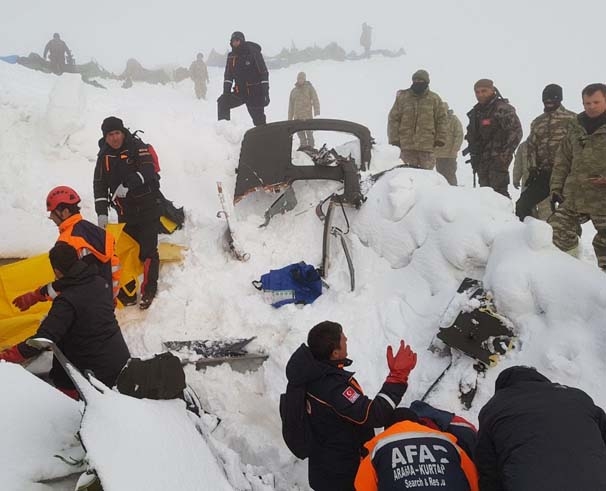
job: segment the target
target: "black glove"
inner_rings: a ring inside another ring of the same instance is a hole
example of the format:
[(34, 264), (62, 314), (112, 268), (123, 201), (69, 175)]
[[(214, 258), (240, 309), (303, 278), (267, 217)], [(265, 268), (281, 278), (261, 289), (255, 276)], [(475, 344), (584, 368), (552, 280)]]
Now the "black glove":
[(223, 94), (226, 95), (231, 93), (232, 87), (232, 82), (230, 81), (224, 81)]
[(440, 140), (436, 140), (434, 144), (435, 147), (443, 147), (445, 144), (446, 143)]
[(553, 191), (551, 194), (551, 208), (552, 212), (555, 212), (558, 206), (562, 204), (564, 202), (564, 198), (562, 194), (561, 193), (557, 191)]
[(269, 105), (270, 101), (269, 92), (269, 83), (267, 82), (263, 82), (261, 83), (264, 99), (264, 105), (265, 107)]

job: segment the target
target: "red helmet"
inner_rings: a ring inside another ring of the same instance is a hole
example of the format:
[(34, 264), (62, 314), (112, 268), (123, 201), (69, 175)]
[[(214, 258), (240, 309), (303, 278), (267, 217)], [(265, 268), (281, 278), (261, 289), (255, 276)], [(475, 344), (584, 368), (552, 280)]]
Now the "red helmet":
[(54, 188), (49, 192), (47, 197), (46, 202), (47, 211), (52, 212), (56, 209), (58, 205), (63, 204), (71, 205), (74, 204), (78, 204), (81, 200), (77, 192), (73, 189), (67, 186), (59, 186)]

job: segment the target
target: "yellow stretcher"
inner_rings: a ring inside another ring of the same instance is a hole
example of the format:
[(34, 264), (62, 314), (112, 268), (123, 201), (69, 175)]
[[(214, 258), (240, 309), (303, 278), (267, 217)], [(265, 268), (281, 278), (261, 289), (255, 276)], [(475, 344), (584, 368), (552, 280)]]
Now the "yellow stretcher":
[[(17, 344), (35, 333), (41, 320), (48, 312), (52, 302), (40, 302), (24, 312), (12, 305), (12, 301), (15, 297), (49, 283), (54, 280), (54, 275), (48, 259), (48, 252), (29, 258), (25, 259), (0, 267), (0, 351)], [(138, 244), (128, 235), (122, 231), (123, 224), (109, 224), (107, 229), (114, 236), (116, 243), (116, 253), (120, 259), (121, 269), (120, 285), (123, 286), (135, 280), (138, 286), (139, 280), (143, 273), (143, 267), (138, 257), (139, 249)], [(178, 262), (182, 260), (182, 253), (185, 247), (177, 244), (167, 243), (160, 243), (158, 248), (161, 262)]]

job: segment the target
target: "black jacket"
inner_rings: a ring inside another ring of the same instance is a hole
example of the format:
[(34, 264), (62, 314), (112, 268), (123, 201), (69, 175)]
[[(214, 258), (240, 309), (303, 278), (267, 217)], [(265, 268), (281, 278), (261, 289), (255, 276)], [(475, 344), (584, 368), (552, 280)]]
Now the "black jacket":
[(606, 415), (584, 391), (552, 383), (534, 369), (519, 366), (507, 369), (500, 374), (496, 382), (495, 394), (482, 409), (479, 415), (479, 438), (475, 459), (479, 474), (480, 491), (527, 491), (546, 490), (569, 491), (594, 491), (606, 489)]
[[(133, 224), (156, 220), (160, 215), (160, 209), (159, 176), (155, 169), (154, 162), (147, 145), (140, 140), (127, 133), (123, 146), (116, 151), (108, 145), (103, 138), (99, 140), (99, 151), (95, 168), (93, 185), (94, 189), (95, 207), (97, 215), (107, 215), (110, 203), (115, 207), (120, 222), (125, 222)], [(126, 185), (129, 191), (125, 198), (114, 198), (113, 195), (120, 184)]]
[(247, 41), (229, 53), (227, 58), (224, 76), (224, 93), (230, 93), (233, 86), (234, 93), (253, 105), (263, 105), (263, 98), (268, 88), (268, 71), (259, 45), (253, 42)]
[[(37, 332), (33, 337), (42, 337), (54, 341), (76, 368), (82, 371), (87, 369), (92, 370), (96, 378), (109, 386), (113, 386), (117, 377), (130, 355), (114, 314), (114, 307), (112, 297), (108, 292), (111, 288), (104, 279), (99, 276), (95, 265), (88, 265), (82, 261), (78, 261), (63, 278), (58, 281), (62, 293), (55, 298), (47, 317), (43, 320)], [(73, 384), (57, 360), (53, 358), (53, 366), (49, 375), (58, 388), (73, 389)], [(26, 358), (36, 356), (40, 352), (23, 342), (18, 345), (19, 352)]]
[[(286, 375), (289, 383), (306, 386), (308, 396), (307, 400), (311, 409), (310, 416), (311, 426), (314, 439), (309, 459), (309, 484), (314, 490), (353, 491), (353, 483), (362, 455), (364, 443), (374, 436), (374, 428), (384, 427), (391, 419), (394, 409), (399, 403), (407, 387), (406, 384), (385, 383), (373, 401), (364, 395), (361, 388), (351, 373), (329, 362), (320, 362), (315, 359), (306, 345), (301, 345), (292, 356), (286, 367)], [(351, 360), (344, 360), (346, 366), (351, 364)]]

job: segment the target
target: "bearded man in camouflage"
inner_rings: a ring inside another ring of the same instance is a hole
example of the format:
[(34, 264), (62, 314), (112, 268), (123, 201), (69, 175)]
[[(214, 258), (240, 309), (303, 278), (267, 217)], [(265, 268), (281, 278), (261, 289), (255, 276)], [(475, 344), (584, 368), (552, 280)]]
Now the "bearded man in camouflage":
[(444, 146), (446, 140), (447, 126), (447, 112), (439, 95), (429, 90), (429, 73), (425, 70), (418, 70), (413, 74), (411, 87), (397, 92), (396, 99), (388, 117), (388, 138), (389, 144), (397, 146), (401, 149), (400, 157), (406, 166), (424, 169), (432, 169), (436, 166), (435, 148)]
[(490, 79), (480, 79), (475, 83), (474, 88), (475, 95), (478, 102), (467, 115), (469, 119), (466, 138), (469, 145), (467, 150), (471, 157), (471, 164), (478, 177), (480, 187), (492, 187), (494, 191), (509, 198), (508, 185), (510, 181), (509, 174), (509, 169), (514, 153), (522, 138), (522, 130), (520, 121), (513, 106), (509, 104), (507, 99), (502, 97)]
[(561, 141), (566, 135), (570, 121), (576, 117), (575, 113), (566, 109), (561, 102), (563, 98), (563, 91), (561, 86), (554, 84), (549, 84), (543, 89), (542, 97), (544, 108), (544, 113), (537, 117), (531, 124), (530, 134), (527, 140), (528, 144), (527, 152), (528, 162), (528, 176), (524, 183), (524, 189), (516, 203), (516, 215), (523, 221), (527, 215), (536, 215), (537, 205), (550, 196), (550, 181), (556, 153)]
[(599, 267), (606, 271), (606, 84), (594, 83), (584, 88), (582, 92), (583, 105), (585, 110), (570, 122), (566, 136), (562, 140), (556, 155), (550, 183), (551, 200), (553, 207), (560, 205), (548, 221), (553, 227), (553, 243), (562, 250), (573, 254), (578, 245), (577, 231), (581, 220), (590, 218), (597, 232), (593, 240), (593, 245)]

